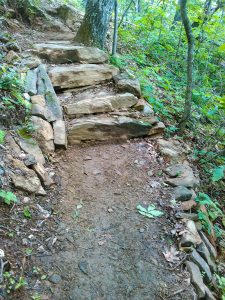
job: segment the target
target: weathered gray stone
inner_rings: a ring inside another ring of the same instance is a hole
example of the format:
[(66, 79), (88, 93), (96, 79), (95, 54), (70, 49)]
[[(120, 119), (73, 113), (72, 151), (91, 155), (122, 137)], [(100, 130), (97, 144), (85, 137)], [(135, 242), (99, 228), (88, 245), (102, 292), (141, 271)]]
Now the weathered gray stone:
[(117, 90), (123, 92), (128, 92), (133, 94), (139, 98), (140, 98), (141, 94), (141, 90), (139, 80), (137, 79), (131, 79), (126, 77), (128, 76), (121, 74), (119, 74), (113, 78), (115, 82)]
[(196, 291), (198, 295), (199, 299), (203, 299), (205, 295), (205, 285), (204, 285), (201, 273), (197, 265), (192, 262), (188, 261), (186, 262), (185, 263), (187, 268), (190, 273), (191, 277), (191, 281), (196, 290)]
[(5, 59), (8, 63), (12, 63), (14, 61), (19, 59), (21, 57), (19, 55), (12, 50), (10, 50), (7, 54), (5, 58)]
[(32, 69), (34, 70), (28, 70), (25, 81), (25, 90), (30, 96), (38, 94), (37, 93), (37, 74), (38, 70), (36, 69)]
[(40, 164), (44, 164), (45, 163), (45, 159), (39, 146), (37, 143), (37, 141), (32, 138), (22, 138), (20, 135), (19, 137), (19, 144), (22, 150), (29, 154), (33, 155), (35, 157), (36, 161), (40, 163)]
[(66, 89), (86, 86), (93, 85), (110, 80), (118, 71), (118, 69), (109, 65), (84, 64), (82, 65), (58, 66), (50, 68), (49, 72), (49, 76), (55, 89)]
[(195, 223), (193, 220), (187, 220), (185, 224), (186, 226), (186, 230), (183, 231), (182, 236), (180, 241), (180, 245), (182, 248), (193, 247), (193, 246), (196, 247), (196, 245), (200, 245), (202, 242), (201, 238), (200, 237), (196, 228)]
[(67, 136), (65, 122), (61, 120), (58, 120), (53, 123), (54, 140), (54, 144), (58, 147), (68, 148), (67, 147)]
[(206, 283), (210, 283), (212, 280), (212, 274), (208, 265), (206, 261), (200, 256), (198, 252), (194, 249), (192, 252), (190, 257), (193, 262), (198, 265), (198, 266), (203, 274), (203, 278)]
[(198, 185), (199, 181), (195, 177), (193, 171), (190, 166), (183, 164), (177, 164), (169, 166), (166, 170), (165, 169), (166, 174), (173, 178), (167, 178), (165, 182), (173, 186), (183, 186), (187, 187), (192, 188)]
[(49, 152), (53, 152), (55, 149), (53, 141), (54, 137), (53, 136), (53, 130), (51, 125), (46, 121), (41, 118), (35, 116), (31, 116), (31, 121), (35, 130), (36, 130), (36, 138), (39, 144), (39, 145), (43, 152), (44, 153), (48, 154)]
[(162, 134), (164, 132), (165, 128), (165, 126), (163, 122), (159, 122), (153, 126), (150, 130), (148, 134), (150, 136), (159, 135), (157, 134)]
[(49, 281), (55, 284), (56, 284), (60, 283), (62, 279), (60, 275), (56, 274), (54, 274), (49, 277)]
[(46, 187), (48, 187), (54, 184), (54, 182), (50, 176), (48, 174), (43, 166), (44, 165), (42, 165), (38, 163), (39, 164), (36, 164), (32, 166), (33, 170), (34, 170), (41, 181), (44, 185)]
[(186, 155), (188, 151), (187, 146), (186, 146), (178, 141), (173, 139), (166, 140), (162, 139), (158, 139), (158, 141), (157, 141), (160, 153), (170, 159), (171, 162), (175, 163), (179, 163), (183, 162), (186, 158)]
[(30, 57), (23, 58), (21, 62), (21, 66), (26, 67), (30, 69), (32, 69), (36, 68), (41, 64), (41, 60), (37, 57), (33, 56), (28, 56)]
[(38, 95), (42, 95), (44, 96), (47, 110), (47, 119), (50, 123), (51, 122), (58, 120), (62, 120), (63, 115), (62, 110), (59, 99), (58, 98), (55, 92), (50, 79), (46, 71), (45, 66), (41, 64), (38, 68), (38, 79), (37, 83)]
[[(150, 118), (148, 122), (146, 121), (138, 120), (126, 117), (107, 117), (103, 115), (99, 115), (98, 117), (93, 116), (76, 119), (70, 122), (69, 127), (69, 131), (68, 138), (70, 144), (73, 144), (80, 140), (105, 140), (123, 138), (130, 138), (144, 136), (148, 136), (152, 134), (152, 128), (155, 135), (155, 130), (153, 125), (156, 121), (155, 117), (152, 124)], [(157, 126), (158, 124), (154, 125)]]
[(36, 50), (34, 53), (52, 63), (57, 64), (71, 63), (94, 64), (105, 63), (108, 58), (107, 54), (103, 51), (97, 48), (80, 46), (64, 44), (49, 44), (35, 44), (34, 47)]
[(31, 115), (39, 117), (44, 119), (45, 120), (49, 119), (48, 118), (48, 116), (46, 108), (37, 104), (32, 104), (31, 107)]
[(218, 269), (217, 268), (215, 262), (212, 258), (209, 251), (204, 242), (202, 242), (202, 243), (198, 245), (197, 250), (198, 252), (208, 264), (210, 268), (211, 271), (214, 272)]
[(197, 213), (187, 213), (179, 212), (175, 214), (176, 218), (181, 219), (185, 219), (190, 220), (197, 221), (199, 220), (198, 215)]
[(205, 285), (204, 287), (205, 289), (205, 294), (206, 292), (205, 296), (205, 299), (208, 300), (216, 300), (216, 299), (208, 287)]
[(46, 104), (45, 99), (43, 95), (35, 95), (31, 97), (31, 100), (32, 104), (36, 104), (40, 106), (45, 107)]
[(124, 93), (126, 94), (119, 94), (100, 97), (88, 99), (84, 99), (76, 102), (76, 103), (69, 104), (65, 106), (65, 110), (68, 115), (78, 115), (87, 114), (100, 113), (109, 112), (117, 110), (122, 110), (131, 107), (137, 103), (137, 99), (134, 95), (129, 93)]
[(174, 190), (174, 196), (176, 201), (187, 201), (191, 199), (192, 198), (192, 194), (191, 190), (190, 190), (184, 186), (177, 186)]
[(26, 167), (22, 161), (15, 159), (13, 161), (14, 173), (11, 177), (13, 183), (16, 188), (26, 191), (30, 193), (37, 193), (41, 186), (41, 183), (39, 179), (36, 175), (34, 171)]
[(217, 257), (217, 250), (215, 248), (210, 242), (206, 236), (201, 230), (199, 233), (202, 239), (202, 240), (208, 249), (211, 256), (215, 261)]

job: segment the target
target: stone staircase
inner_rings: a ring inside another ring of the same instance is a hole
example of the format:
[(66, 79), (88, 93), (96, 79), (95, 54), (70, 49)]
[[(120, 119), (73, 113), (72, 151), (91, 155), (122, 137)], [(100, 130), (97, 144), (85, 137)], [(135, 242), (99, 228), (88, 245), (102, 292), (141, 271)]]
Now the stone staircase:
[[(140, 99), (141, 94), (139, 81), (124, 73), (120, 74), (118, 69), (106, 63), (109, 57), (101, 50), (96, 48), (73, 45), (66, 41), (51, 42), (34, 45), (33, 53), (46, 61), (47, 65), (47, 72), (42, 64), (36, 69), (29, 71), (27, 77), (27, 92), (31, 95), (40, 95), (44, 96), (47, 108), (42, 109), (38, 103), (32, 103), (32, 114), (45, 120), (53, 124), (54, 136), (56, 142), (59, 131), (61, 137), (63, 132), (67, 131), (69, 144), (74, 144), (81, 141), (94, 140), (128, 139), (136, 137), (153, 136), (163, 133), (165, 127), (163, 123), (158, 121), (150, 105), (145, 100)], [(58, 138), (56, 145), (66, 146), (66, 138)], [(111, 88), (106, 90), (104, 86), (111, 82)], [(98, 89), (98, 93), (94, 92), (98, 85), (103, 88)], [(65, 123), (64, 124), (61, 106), (63, 107)], [(34, 82), (29, 78), (35, 78)], [(64, 101), (67, 97), (70, 101)]]

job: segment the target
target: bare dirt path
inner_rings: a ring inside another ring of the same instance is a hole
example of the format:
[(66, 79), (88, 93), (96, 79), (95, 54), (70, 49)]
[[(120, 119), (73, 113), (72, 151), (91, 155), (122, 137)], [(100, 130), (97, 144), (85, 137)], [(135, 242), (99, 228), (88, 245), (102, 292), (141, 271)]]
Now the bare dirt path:
[[(40, 291), (46, 295), (46, 299), (62, 300), (105, 299), (109, 300), (124, 299), (174, 299), (193, 299), (191, 287), (189, 286), (187, 273), (178, 269), (171, 271), (162, 254), (165, 248), (169, 248), (173, 242), (170, 231), (173, 225), (170, 219), (170, 188), (164, 186), (161, 171), (164, 166), (164, 161), (156, 153), (153, 142), (141, 139), (125, 143), (112, 143), (84, 144), (80, 146), (74, 146), (66, 151), (58, 154), (56, 158), (56, 171), (59, 181), (60, 189), (52, 195), (52, 202), (57, 203), (54, 209), (58, 216), (51, 229), (57, 239), (51, 255), (42, 255), (34, 262), (50, 275), (50, 280), (57, 283), (50, 283), (46, 280), (40, 287)], [(165, 216), (157, 219), (149, 219), (137, 213), (136, 204), (148, 205), (153, 203), (161, 210), (165, 212)]]

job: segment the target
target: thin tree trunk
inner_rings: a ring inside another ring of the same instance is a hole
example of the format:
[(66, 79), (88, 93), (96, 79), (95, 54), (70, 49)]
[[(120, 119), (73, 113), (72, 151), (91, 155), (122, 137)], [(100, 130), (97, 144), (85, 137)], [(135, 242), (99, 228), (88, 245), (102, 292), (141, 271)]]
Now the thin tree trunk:
[(113, 40), (112, 55), (116, 55), (117, 48), (118, 32), (118, 2), (119, 1), (115, 0), (114, 9), (114, 27)]
[(177, 61), (177, 59), (179, 52), (181, 44), (182, 32), (183, 29), (182, 24), (181, 24), (179, 36), (179, 39), (177, 49), (175, 56), (175, 61)]
[(100, 48), (104, 48), (104, 44), (112, 11), (114, 2), (114, 0), (88, 0), (85, 11), (85, 15), (82, 23), (79, 29), (75, 38), (76, 42), (84, 44), (86, 46), (95, 46)]
[(190, 21), (187, 14), (187, 0), (180, 0), (180, 8), (181, 16), (188, 42), (188, 46), (187, 67), (187, 81), (186, 94), (185, 101), (184, 110), (179, 126), (180, 132), (183, 132), (189, 119), (191, 114), (192, 100), (193, 78), (193, 70), (194, 48), (194, 38)]
[(131, 1), (125, 10), (123, 14), (119, 23), (118, 28), (120, 27), (123, 22), (124, 18), (126, 15), (130, 7), (134, 1), (135, 0), (131, 0)]

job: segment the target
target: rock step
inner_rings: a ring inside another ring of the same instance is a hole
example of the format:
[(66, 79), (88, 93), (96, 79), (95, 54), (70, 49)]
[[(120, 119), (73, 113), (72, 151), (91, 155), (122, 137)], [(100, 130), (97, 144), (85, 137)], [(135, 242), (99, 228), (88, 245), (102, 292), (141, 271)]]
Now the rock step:
[(75, 144), (79, 141), (92, 140), (99, 140), (126, 139), (132, 138), (136, 137), (149, 136), (162, 133), (165, 127), (163, 123), (159, 122), (156, 117), (152, 117), (147, 120), (135, 119), (123, 116), (108, 117), (105, 115), (98, 115), (98, 117), (94, 116), (85, 117), (78, 119), (74, 119), (68, 123), (68, 140), (70, 145)]
[(41, 58), (46, 59), (48, 62), (56, 64), (74, 63), (89, 64), (94, 64), (105, 63), (108, 59), (107, 54), (103, 51), (97, 48), (90, 47), (78, 46), (71, 44), (63, 42), (63, 43), (59, 41), (54, 43), (47, 43), (35, 44), (33, 52)]
[(108, 81), (112, 79), (114, 75), (118, 74), (118, 69), (112, 66), (105, 64), (106, 65), (88, 64), (83, 64), (79, 65), (66, 65), (51, 67), (48, 73), (50, 78), (53, 85), (56, 90), (65, 89), (70, 89), (74, 88), (94, 85)]
[(66, 114), (70, 116), (81, 115), (99, 113), (103, 113), (110, 112), (118, 110), (123, 110), (129, 108), (130, 108), (136, 104), (137, 104), (138, 100), (133, 94), (127, 93), (123, 93), (125, 94), (107, 95), (94, 98), (89, 98), (81, 100), (71, 104), (65, 105), (64, 107)]

